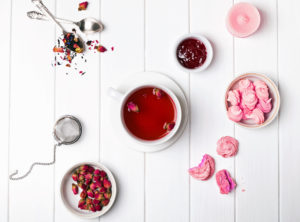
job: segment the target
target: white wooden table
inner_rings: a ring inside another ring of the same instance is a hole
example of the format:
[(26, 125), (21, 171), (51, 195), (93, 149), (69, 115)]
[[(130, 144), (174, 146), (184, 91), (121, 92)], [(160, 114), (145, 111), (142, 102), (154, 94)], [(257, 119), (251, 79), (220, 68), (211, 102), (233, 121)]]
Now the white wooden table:
[[(62, 176), (71, 165), (84, 160), (101, 161), (112, 170), (117, 178), (120, 192), (114, 208), (106, 215), (91, 221), (112, 222), (201, 222), (300, 222), (300, 142), (299, 138), (300, 108), (299, 98), (300, 62), (300, 0), (248, 0), (259, 8), (262, 16), (262, 26), (256, 34), (246, 39), (234, 39), (225, 28), (224, 19), (229, 8), (238, 0), (91, 0), (87, 11), (77, 12), (78, 0), (44, 0), (45, 4), (59, 16), (75, 20), (90, 16), (101, 19), (106, 27), (104, 32), (91, 38), (100, 40), (106, 46), (115, 46), (114, 52), (87, 55), (86, 75), (82, 76), (76, 73), (67, 75), (63, 69), (50, 67), (53, 56), (52, 49), (59, 31), (50, 23), (29, 20), (26, 16), (27, 11), (35, 9), (30, 0), (1, 1), (1, 52), (0, 99), (1, 103), (0, 120), (1, 125), (0, 144), (0, 222), (17, 222), (21, 221), (44, 222), (83, 221), (67, 211), (60, 198), (59, 187)], [(113, 135), (109, 118), (109, 99), (106, 95), (107, 87), (115, 85), (120, 78), (130, 80), (130, 75), (144, 70), (162, 72), (176, 80), (184, 90), (190, 103), (190, 122), (183, 136), (170, 148), (159, 153), (144, 154), (129, 149)], [(228, 121), (224, 111), (223, 96), (226, 87), (233, 77), (246, 72), (255, 72), (266, 74), (279, 84), (282, 102), (279, 118), (263, 129), (249, 130), (238, 127)], [(172, 52), (173, 43), (179, 36), (191, 32), (203, 33), (212, 41), (216, 53), (210, 68), (199, 74), (182, 73), (173, 63)], [(30, 177), (21, 181), (8, 181), (8, 174), (17, 169), (26, 170), (34, 160), (48, 161), (52, 154), (52, 126), (56, 119), (63, 114), (71, 114), (80, 118), (84, 125), (84, 135), (78, 143), (58, 150), (56, 166), (50, 167), (36, 167)], [(236, 191), (228, 195), (220, 195), (214, 178), (204, 183), (190, 178), (186, 169), (197, 164), (206, 152), (216, 158), (217, 169), (227, 168), (239, 184)], [(235, 158), (225, 159), (216, 155), (216, 140), (225, 135), (235, 136), (240, 142), (240, 151)]]

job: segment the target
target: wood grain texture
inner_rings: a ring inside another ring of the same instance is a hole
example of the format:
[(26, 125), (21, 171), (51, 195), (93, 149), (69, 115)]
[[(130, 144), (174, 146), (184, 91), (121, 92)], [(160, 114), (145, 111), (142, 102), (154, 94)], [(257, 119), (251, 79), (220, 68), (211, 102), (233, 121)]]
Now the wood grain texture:
[(298, 176), (300, 172), (299, 163), (300, 159), (299, 140), (299, 124), (300, 120), (299, 115), (300, 105), (299, 100), (300, 92), (298, 84), (299, 74), (300, 69), (299, 68), (298, 62), (300, 58), (299, 49), (300, 51), (300, 45), (299, 41), (300, 33), (295, 27), (299, 27), (300, 23), (298, 10), (300, 6), (300, 2), (293, 0), (284, 1), (280, 0), (278, 2), (278, 58), (279, 84), (282, 101), (279, 125), (279, 146), (280, 162), (279, 160), (280, 172), (280, 221), (286, 221), (295, 222), (300, 221), (300, 212), (298, 207), (300, 198), (299, 188), (300, 184), (300, 180)]
[(114, 51), (102, 54), (100, 63), (101, 71), (101, 131), (100, 141), (101, 143), (101, 161), (109, 167), (116, 176), (119, 190), (117, 200), (113, 209), (99, 221), (103, 222), (118, 222), (122, 220), (126, 221), (139, 222), (144, 220), (144, 154), (130, 149), (120, 138), (111, 121), (111, 99), (107, 94), (108, 87), (117, 87), (125, 81), (130, 81), (130, 76), (144, 70), (144, 1), (137, 0), (119, 1), (114, 0), (112, 1), (102, 1), (101, 8), (101, 19), (107, 27), (101, 35), (101, 42), (109, 48), (114, 46)]
[[(208, 154), (215, 158), (216, 164), (216, 171), (223, 169), (227, 169), (234, 178), (234, 159), (230, 158), (226, 159), (217, 155), (216, 150), (216, 144), (219, 138), (223, 136), (233, 136), (233, 125), (227, 118), (223, 101), (227, 85), (233, 76), (233, 43), (231, 35), (227, 31), (224, 24), (224, 19), (228, 10), (232, 6), (232, 1), (219, 1), (191, 0), (190, 25), (190, 31), (193, 33), (200, 33), (207, 37), (212, 43), (214, 51), (214, 57), (211, 66), (206, 70), (200, 73), (195, 74), (191, 74), (191, 84), (190, 88), (191, 94), (191, 167), (199, 164), (204, 154)], [(216, 183), (215, 174), (212, 178), (204, 182), (195, 180), (191, 178), (191, 221), (234, 221), (234, 212), (235, 208), (234, 203), (235, 192), (225, 195), (221, 195)]]
[(0, 121), (2, 126), (0, 128), (1, 153), (0, 158), (0, 174), (4, 176), (0, 181), (0, 200), (0, 221), (4, 221), (4, 222), (8, 220), (8, 212), (9, 208), (8, 204), (9, 198), (9, 193), (8, 195), (9, 188), (8, 184), (9, 184), (8, 178), (9, 170), (9, 127), (10, 95), (9, 97), (10, 89), (10, 63), (11, 59), (10, 55), (11, 37), (11, 3), (12, 2), (8, 1), (3, 2), (3, 6), (6, 10), (0, 14), (0, 20), (4, 22), (2, 22), (2, 27), (4, 31), (0, 36), (0, 42), (5, 43), (2, 46), (2, 52), (0, 55), (1, 66), (0, 85), (0, 100), (2, 104), (2, 108), (0, 110)]
[[(45, 26), (41, 23), (36, 21), (31, 21), (27, 18), (26, 11), (34, 8), (30, 1), (12, 1), (11, 46), (11, 59), (10, 119), (10, 135), (9, 139), (10, 147), (10, 164), (9, 168), (11, 174), (15, 169), (19, 169), (19, 172), (22, 176), (27, 171), (32, 163), (36, 161), (47, 162), (51, 161), (53, 145), (52, 128), (54, 113), (54, 69), (51, 67), (54, 27), (53, 25)], [(53, 221), (53, 208), (54, 204), (53, 199), (53, 167), (35, 167), (29, 177), (21, 181), (10, 181), (9, 190), (9, 221)], [(54, 6), (52, 1), (44, 1), (52, 10)]]
[[(278, 118), (273, 123), (264, 128), (260, 129), (251, 130), (236, 126), (235, 134), (240, 143), (240, 151), (236, 158), (236, 178), (238, 182), (238, 188), (236, 194), (236, 222), (265, 221), (267, 222), (278, 221), (278, 140)], [(253, 0), (249, 2), (257, 6), (260, 11), (262, 20), (261, 27), (254, 35), (244, 39), (235, 38), (235, 73), (237, 75), (249, 72), (255, 72), (265, 74), (277, 83), (278, 74), (277, 65), (277, 15), (276, 0), (267, 0), (265, 1)], [(241, 192), (243, 188), (246, 192)]]

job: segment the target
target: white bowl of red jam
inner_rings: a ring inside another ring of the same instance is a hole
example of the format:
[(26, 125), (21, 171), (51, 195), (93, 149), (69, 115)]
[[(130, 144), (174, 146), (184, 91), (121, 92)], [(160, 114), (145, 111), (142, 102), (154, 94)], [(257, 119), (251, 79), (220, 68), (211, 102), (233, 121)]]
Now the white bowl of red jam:
[(211, 44), (207, 38), (202, 35), (198, 34), (187, 34), (180, 37), (175, 44), (175, 59), (177, 64), (179, 68), (186, 72), (196, 72), (194, 73), (200, 72), (206, 69), (210, 64), (212, 60), (213, 56), (213, 49)]

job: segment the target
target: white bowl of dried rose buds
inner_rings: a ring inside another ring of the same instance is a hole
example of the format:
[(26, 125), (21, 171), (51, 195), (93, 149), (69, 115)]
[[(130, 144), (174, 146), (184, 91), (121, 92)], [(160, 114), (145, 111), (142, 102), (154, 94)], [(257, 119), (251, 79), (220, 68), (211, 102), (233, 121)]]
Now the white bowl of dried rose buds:
[(83, 162), (77, 164), (73, 166), (67, 171), (62, 180), (60, 189), (61, 195), (62, 200), (67, 209), (74, 214), (82, 218), (95, 218), (103, 215), (109, 211), (113, 205), (115, 201), (117, 193), (117, 188), (115, 179), (113, 175), (110, 170), (103, 165), (99, 163), (95, 162)]

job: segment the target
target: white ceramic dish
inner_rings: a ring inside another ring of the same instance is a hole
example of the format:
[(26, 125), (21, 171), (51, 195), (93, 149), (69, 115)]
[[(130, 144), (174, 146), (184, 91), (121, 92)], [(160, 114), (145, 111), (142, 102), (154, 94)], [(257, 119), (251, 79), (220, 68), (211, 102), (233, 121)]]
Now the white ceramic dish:
[(259, 80), (260, 80), (264, 81), (267, 85), (269, 89), (270, 98), (272, 98), (272, 104), (273, 106), (271, 112), (267, 114), (265, 114), (265, 122), (259, 125), (254, 123), (252, 119), (243, 120), (239, 122), (233, 122), (243, 127), (250, 128), (260, 128), (266, 126), (272, 122), (276, 117), (278, 114), (280, 107), (280, 96), (279, 91), (276, 85), (271, 79), (264, 75), (255, 73), (249, 73), (238, 76), (234, 79), (229, 85), (226, 90), (225, 96), (225, 100), (226, 116), (229, 105), (229, 103), (227, 100), (227, 95), (230, 90), (237, 88), (237, 83), (241, 80), (246, 78), (252, 81)]
[[(96, 162), (82, 162), (77, 164), (76, 164), (69, 169), (65, 174), (61, 182), (60, 190), (61, 196), (61, 198), (65, 206), (70, 212), (79, 217), (89, 219), (95, 218), (103, 215), (109, 211), (113, 205), (115, 201), (117, 193), (117, 187), (115, 179), (111, 171), (101, 164)], [(112, 186), (112, 195), (109, 203), (107, 206), (103, 207), (101, 211), (93, 212), (85, 210), (82, 210), (78, 208), (78, 203), (80, 199), (80, 191), (81, 189), (79, 187), (79, 193), (76, 195), (73, 194), (71, 187), (72, 187), (72, 183), (75, 183), (72, 178), (72, 174), (74, 170), (82, 165), (89, 165), (97, 169), (103, 170), (107, 173), (108, 177), (111, 182)]]
[(155, 146), (151, 146), (141, 143), (139, 143), (128, 134), (124, 129), (119, 117), (120, 115), (119, 107), (120, 105), (120, 101), (113, 99), (109, 98), (110, 102), (110, 120), (113, 128), (107, 130), (112, 130), (111, 134), (112, 133), (116, 135), (116, 139), (120, 140), (123, 144), (129, 148), (142, 152), (155, 152), (160, 151), (169, 147), (176, 141), (180, 138), (186, 127), (188, 120), (189, 113), (187, 100), (183, 91), (178, 85), (175, 81), (166, 75), (160, 73), (154, 72), (144, 72), (140, 73), (137, 73), (131, 76), (129, 81), (124, 81), (124, 79), (119, 79), (114, 88), (120, 92), (126, 92), (135, 87), (139, 85), (157, 85), (164, 86), (171, 90), (175, 94), (179, 101), (181, 106), (182, 118), (180, 126), (176, 134), (171, 138), (165, 142)]
[[(109, 88), (108, 93), (110, 96), (118, 100), (119, 102), (119, 119), (122, 124), (123, 128), (123, 129), (132, 139), (137, 141), (139, 143), (150, 146), (156, 146), (164, 143), (171, 139), (177, 132), (180, 127), (182, 118), (182, 112), (180, 103), (176, 95), (167, 87), (162, 85), (154, 84), (140, 84), (142, 85), (137, 85), (130, 88), (127, 92), (123, 94), (120, 92), (112, 88)], [(146, 88), (145, 87), (157, 88), (162, 90), (168, 94), (170, 96), (174, 103), (176, 108), (176, 120), (175, 127), (165, 136), (157, 140), (150, 141), (146, 140), (143, 140), (137, 137), (130, 132), (126, 126), (124, 119), (123, 110), (126, 105), (125, 103), (130, 95), (142, 88)]]
[[(200, 34), (188, 34), (181, 36), (175, 43), (173, 52), (173, 56), (175, 60), (175, 62), (180, 69), (186, 72), (198, 73), (206, 69), (210, 64), (212, 60), (213, 56), (213, 50), (212, 46), (210, 42), (207, 38)], [(207, 57), (203, 65), (193, 69), (186, 68), (180, 64), (177, 58), (177, 49), (180, 43), (187, 38), (194, 38), (200, 40), (205, 45), (207, 52)]]

